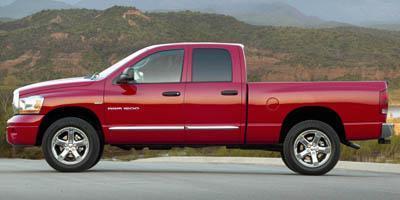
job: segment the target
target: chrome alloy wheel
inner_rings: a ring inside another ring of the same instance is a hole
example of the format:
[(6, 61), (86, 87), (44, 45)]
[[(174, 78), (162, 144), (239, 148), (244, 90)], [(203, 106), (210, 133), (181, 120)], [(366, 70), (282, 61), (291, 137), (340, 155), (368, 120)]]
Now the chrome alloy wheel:
[(307, 130), (298, 135), (294, 143), (294, 153), (297, 161), (306, 167), (315, 168), (325, 164), (331, 156), (331, 149), (332, 145), (330, 140), (326, 134), (318, 130)]
[(67, 165), (73, 165), (78, 163), (82, 161), (87, 156), (89, 149), (89, 141), (87, 135), (81, 130), (77, 128), (73, 127), (66, 127), (56, 132), (52, 139), (52, 153), (54, 157), (60, 162)]

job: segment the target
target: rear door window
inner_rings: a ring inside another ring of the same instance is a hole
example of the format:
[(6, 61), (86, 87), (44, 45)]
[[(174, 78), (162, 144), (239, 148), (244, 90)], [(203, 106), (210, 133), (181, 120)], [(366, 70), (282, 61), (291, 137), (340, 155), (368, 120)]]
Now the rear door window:
[(232, 61), (230, 53), (226, 49), (222, 49), (202, 48), (198, 48), (193, 50), (192, 63), (192, 82), (232, 82)]

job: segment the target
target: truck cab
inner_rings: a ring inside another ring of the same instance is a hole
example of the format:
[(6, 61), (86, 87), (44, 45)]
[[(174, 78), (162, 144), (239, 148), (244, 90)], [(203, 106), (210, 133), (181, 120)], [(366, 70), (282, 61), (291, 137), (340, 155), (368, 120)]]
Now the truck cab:
[(176, 43), (152, 46), (139, 50), (100, 73), (91, 76), (49, 81), (25, 86), (14, 91), (13, 105), (15, 109), (15, 115), (8, 121), (7, 132), (7, 140), (11, 145), (42, 146), (46, 161), (55, 169), (61, 171), (83, 171), (91, 168), (101, 159), (104, 145), (109, 144), (125, 149), (134, 148), (166, 149), (176, 147), (225, 146), (229, 148), (256, 149), (272, 150), (281, 152), (284, 163), (295, 172), (314, 175), (325, 174), (333, 168), (339, 159), (341, 143), (356, 148), (360, 148), (352, 140), (378, 139), (382, 143), (388, 143), (390, 137), (393, 133), (393, 125), (386, 123), (388, 103), (387, 85), (385, 81), (363, 82), (276, 82), (248, 83), (247, 79), (244, 46), (240, 44), (212, 43)]
[[(182, 44), (180, 45), (164, 45), (153, 48), (132, 60), (128, 68), (116, 70), (106, 82), (104, 92), (105, 124), (110, 136), (109, 141), (113, 143), (146, 144), (239, 144), (244, 142), (245, 122), (246, 79), (242, 69), (246, 68), (241, 61), (243, 45), (207, 44)], [(134, 76), (134, 81), (126, 84), (120, 84), (119, 75), (125, 72)]]

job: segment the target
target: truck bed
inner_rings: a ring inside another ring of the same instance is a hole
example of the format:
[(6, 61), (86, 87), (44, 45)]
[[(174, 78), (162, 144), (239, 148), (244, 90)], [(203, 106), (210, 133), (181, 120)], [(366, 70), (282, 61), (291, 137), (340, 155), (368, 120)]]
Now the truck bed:
[(280, 139), (281, 127), (289, 113), (293, 113), (300, 109), (314, 109), (325, 108), (340, 116), (340, 120), (343, 124), (347, 140), (363, 140), (377, 138), (381, 130), (381, 125), (386, 119), (386, 115), (381, 113), (380, 108), (379, 96), (380, 92), (386, 90), (387, 86), (386, 82), (382, 81), (371, 81), (367, 82), (255, 82), (248, 83), (248, 127), (246, 137), (248, 143), (275, 143)]

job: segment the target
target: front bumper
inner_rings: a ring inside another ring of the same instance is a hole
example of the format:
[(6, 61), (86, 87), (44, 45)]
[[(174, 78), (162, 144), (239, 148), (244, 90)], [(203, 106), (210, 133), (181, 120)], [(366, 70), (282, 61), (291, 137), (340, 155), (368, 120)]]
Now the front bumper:
[(381, 134), (379, 140), (378, 138), (378, 143), (381, 144), (390, 144), (390, 139), (394, 134), (394, 124), (390, 123), (383, 123), (382, 126)]
[(12, 145), (25, 146), (32, 146), (36, 144), (37, 134), (38, 136), (39, 131), (39, 127), (44, 116), (45, 115), (15, 115), (7, 121), (7, 139), (8, 143)]

